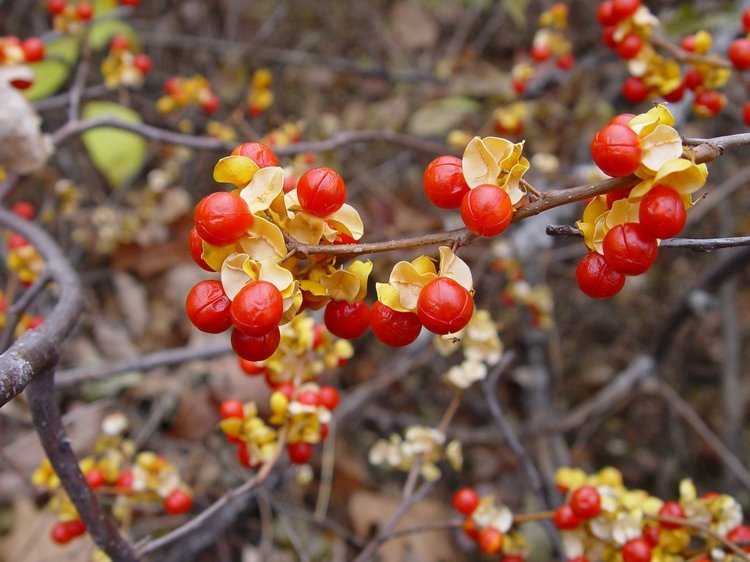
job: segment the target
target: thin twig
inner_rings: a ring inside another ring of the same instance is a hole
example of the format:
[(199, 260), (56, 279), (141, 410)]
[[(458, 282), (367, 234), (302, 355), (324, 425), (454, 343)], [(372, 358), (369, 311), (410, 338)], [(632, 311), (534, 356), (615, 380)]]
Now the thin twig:
[(708, 65), (720, 68), (732, 68), (732, 64), (727, 60), (715, 55), (700, 55), (683, 50), (681, 47), (671, 41), (663, 35), (655, 31), (649, 38), (653, 46), (666, 51), (676, 59), (681, 62), (689, 64), (693, 64)]
[(646, 514), (645, 518), (658, 522), (669, 523), (683, 527), (691, 528), (721, 544), (736, 554), (742, 560), (746, 562), (750, 562), (750, 556), (741, 548), (736, 544), (704, 525), (703, 523), (684, 518), (653, 514)]

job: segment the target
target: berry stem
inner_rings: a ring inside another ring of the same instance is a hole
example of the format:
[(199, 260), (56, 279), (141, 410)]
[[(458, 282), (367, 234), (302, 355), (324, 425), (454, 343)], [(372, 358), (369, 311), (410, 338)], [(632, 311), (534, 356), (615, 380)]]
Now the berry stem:
[(650, 520), (678, 525), (696, 530), (701, 534), (711, 539), (720, 543), (737, 555), (738, 558), (746, 562), (750, 562), (750, 556), (741, 548), (736, 544), (699, 522), (690, 519), (654, 514), (652, 515), (644, 514), (645, 518)]

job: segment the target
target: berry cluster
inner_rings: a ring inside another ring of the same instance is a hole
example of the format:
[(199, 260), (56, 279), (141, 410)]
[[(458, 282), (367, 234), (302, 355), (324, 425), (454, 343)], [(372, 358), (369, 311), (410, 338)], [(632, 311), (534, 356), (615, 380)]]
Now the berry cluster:
[[(745, 37), (735, 39), (730, 45), (727, 55), (734, 68), (740, 72), (744, 72), (750, 69), (750, 8), (747, 8), (742, 14), (742, 24)], [(750, 127), (750, 101), (745, 103), (743, 110), (743, 121)]]
[[(124, 436), (128, 428), (128, 422), (123, 414), (109, 414), (102, 422), (102, 433), (94, 446), (94, 455), (83, 458), (79, 464), (89, 487), (99, 495), (107, 497), (113, 517), (124, 524), (132, 522), (134, 514), (151, 511), (158, 505), (165, 513), (174, 515), (186, 513), (192, 508), (192, 494), (181, 479), (175, 466), (160, 455), (149, 451), (136, 452), (134, 443)], [(57, 544), (66, 544), (87, 531), (70, 499), (62, 488), (60, 481), (48, 459), (44, 459), (32, 476), (32, 483), (50, 494), (49, 508), (57, 515), (58, 521), (51, 529), (51, 537)]]
[[(0, 38), (0, 65), (4, 65), (8, 66), (26, 64), (38, 62), (45, 58), (45, 47), (44, 43), (40, 38), (32, 37), (22, 40), (14, 36), (5, 36)], [(21, 90), (28, 89), (34, 83), (31, 77), (19, 77), (14, 78), (11, 82), (12, 86)]]
[(153, 64), (151, 58), (144, 53), (134, 53), (130, 41), (122, 36), (115, 36), (110, 42), (108, 55), (101, 64), (101, 71), (106, 85), (109, 89), (114, 89), (121, 85), (129, 87), (140, 87), (143, 83), (145, 76), (151, 71)]
[(165, 95), (157, 100), (156, 109), (163, 114), (169, 114), (186, 108), (190, 106), (198, 106), (205, 115), (212, 115), (219, 109), (221, 102), (217, 94), (212, 91), (210, 82), (204, 76), (196, 75), (187, 78), (175, 76), (166, 80), (163, 87)]
[(95, 10), (93, 3), (85, 0), (70, 3), (66, 0), (47, 0), (47, 11), (52, 17), (52, 21), (53, 29), (58, 32), (71, 35), (79, 33), (83, 28), (83, 26), (93, 18)]
[(273, 103), (274, 97), (271, 87), (273, 78), (271, 71), (266, 68), (262, 68), (255, 71), (252, 77), (247, 97), (247, 111), (250, 116), (255, 117), (259, 117), (265, 113)]
[(657, 106), (648, 112), (637, 116), (627, 114), (619, 115), (597, 133), (591, 144), (592, 158), (602, 171), (610, 175), (620, 177), (635, 174), (641, 181), (634, 186), (595, 197), (585, 209), (582, 220), (577, 223), (591, 252), (579, 264), (576, 273), (578, 284), (583, 292), (595, 298), (610, 298), (624, 286), (625, 276), (644, 274), (655, 261), (658, 251), (658, 240), (676, 236), (684, 227), (686, 220), (686, 209), (692, 205), (692, 194), (705, 184), (707, 169), (705, 164), (698, 165), (690, 160), (681, 158), (683, 149), (679, 134), (673, 129), (674, 119), (664, 106)]

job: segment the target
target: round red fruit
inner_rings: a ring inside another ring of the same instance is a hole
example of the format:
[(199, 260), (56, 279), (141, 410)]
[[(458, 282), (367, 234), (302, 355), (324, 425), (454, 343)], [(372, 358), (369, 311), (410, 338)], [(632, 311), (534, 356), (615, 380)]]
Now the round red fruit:
[(228, 192), (214, 192), (203, 198), (196, 206), (194, 215), (195, 219), (195, 225), (198, 235), (209, 244), (221, 246), (232, 244), (242, 237), (245, 232), (252, 225), (253, 217), (246, 202), (238, 196)]
[(681, 196), (674, 190), (665, 186), (657, 185), (652, 188), (641, 201), (639, 209), (639, 221), (649, 234), (656, 238), (665, 239), (676, 236), (683, 228), (686, 222), (686, 210)]
[(221, 419), (237, 418), (242, 419), (244, 418), (244, 406), (239, 400), (233, 399), (229, 399), (221, 402), (219, 409), (219, 414)]
[(637, 223), (625, 223), (614, 227), (605, 235), (602, 246), (604, 258), (608, 266), (616, 271), (625, 275), (639, 275), (647, 271), (655, 261), (658, 251), (658, 246), (655, 238), (649, 234), (643, 226)]
[(92, 489), (97, 489), (105, 485), (106, 481), (105, 477), (103, 473), (99, 468), (93, 467), (86, 472), (85, 477), (88, 484)]
[(651, 548), (645, 540), (641, 538), (636, 538), (628, 541), (622, 546), (621, 553), (624, 562), (651, 562)]
[(435, 334), (442, 335), (458, 332), (468, 324), (474, 311), (474, 304), (472, 296), (465, 288), (455, 281), (447, 277), (437, 277), (425, 285), (420, 292), (417, 307), (417, 315), (423, 326)]
[(643, 102), (648, 96), (649, 92), (649, 88), (641, 78), (633, 76), (631, 76), (624, 81), (622, 89), (623, 96), (631, 103), (635, 104)]
[(242, 358), (239, 358), (239, 363), (240, 367), (244, 373), (250, 376), (256, 376), (265, 375), (266, 371), (265, 367), (255, 362), (246, 360)]
[(571, 530), (576, 528), (580, 525), (581, 521), (575, 514), (571, 506), (567, 504), (564, 504), (556, 509), (553, 521), (554, 525), (559, 529), (564, 530)]
[(478, 540), (479, 548), (483, 553), (491, 555), (501, 552), (504, 540), (503, 534), (498, 530), (493, 527), (486, 527), (479, 532)]
[(320, 401), (323, 406), (330, 411), (334, 411), (340, 402), (340, 395), (337, 389), (331, 386), (322, 386), (319, 391)]
[(526, 82), (523, 80), (514, 77), (511, 84), (514, 91), (518, 96), (523, 95), (526, 89)]
[(199, 330), (209, 333), (221, 333), (230, 327), (232, 321), (230, 313), (231, 303), (224, 290), (219, 280), (206, 280), (198, 283), (188, 293), (186, 301), (186, 312), (190, 320)]
[(477, 541), (479, 536), (479, 532), (474, 521), (471, 517), (467, 517), (462, 523), (462, 528), (467, 536), (471, 539)]
[(709, 117), (713, 116), (721, 112), (725, 106), (726, 100), (720, 91), (707, 89), (699, 92), (694, 99), (694, 108), (698, 114)]
[(299, 442), (287, 445), (287, 451), (290, 461), (294, 464), (304, 464), (308, 462), (312, 456), (313, 448), (311, 444), (303, 442)]
[(743, 110), (743, 120), (746, 125), (750, 126), (750, 101), (749, 101), (745, 103)]
[(601, 2), (597, 8), (597, 19), (601, 26), (615, 26), (619, 21), (614, 12), (612, 0), (606, 0)]
[(329, 332), (340, 338), (349, 339), (354, 339), (363, 335), (367, 330), (369, 326), (369, 309), (367, 303), (363, 301), (359, 301), (354, 303), (350, 303), (343, 301), (332, 300), (326, 306), (324, 316), (325, 325)]
[(144, 75), (148, 74), (151, 70), (153, 66), (152, 59), (147, 55), (142, 53), (137, 55), (134, 59), (133, 63), (134, 67), (138, 70)]
[(686, 90), (686, 86), (684, 80), (679, 86), (670, 92), (667, 93), (663, 96), (665, 100), (671, 103), (676, 103), (682, 100), (684, 96)]
[(617, 115), (610, 120), (608, 124), (619, 124), (627, 126), (630, 121), (636, 116), (631, 113), (623, 113)]
[(164, 500), (164, 508), (167, 513), (172, 515), (183, 514), (187, 512), (191, 509), (193, 501), (191, 496), (183, 490), (177, 489), (170, 493)]
[(43, 41), (36, 37), (32, 37), (23, 41), (22, 48), (25, 58), (27, 62), (36, 62), (44, 59), (45, 53), (45, 47)]
[(219, 98), (215, 93), (210, 93), (201, 101), (200, 106), (203, 113), (210, 116), (214, 114), (219, 108), (221, 103)]
[(375, 336), (382, 342), (393, 347), (400, 347), (405, 346), (415, 341), (421, 332), (422, 326), (416, 313), (408, 312), (396, 311), (385, 305), (379, 301), (376, 301), (370, 310), (370, 325)]
[(88, 2), (82, 2), (76, 5), (75, 10), (76, 14), (80, 20), (87, 21), (91, 19), (93, 15), (93, 6)]
[(485, 184), (474, 188), (464, 195), (461, 204), (461, 218), (469, 230), (480, 236), (490, 237), (498, 235), (510, 225), (513, 215), (513, 206), (507, 193), (495, 185)]
[(130, 43), (128, 39), (122, 36), (114, 36), (110, 42), (109, 47), (111, 51), (117, 52), (121, 52), (126, 51), (130, 49)]
[(643, 531), (643, 537), (645, 541), (650, 545), (648, 546), (654, 547), (658, 545), (660, 540), (661, 528), (655, 525), (646, 527)]
[(588, 486), (582, 486), (575, 490), (571, 495), (569, 503), (574, 515), (580, 519), (585, 520), (595, 517), (601, 512), (601, 499), (599, 493), (594, 487)]
[(616, 17), (618, 22), (625, 18), (631, 17), (638, 9), (641, 5), (641, 0), (612, 0), (612, 6), (614, 17)]
[(625, 276), (608, 266), (603, 256), (596, 252), (591, 252), (580, 261), (576, 270), (576, 280), (581, 291), (590, 297), (603, 299), (610, 298), (619, 292), (625, 284)]
[(125, 490), (131, 490), (133, 483), (133, 473), (129, 470), (125, 470), (119, 475), (116, 481), (115, 486), (120, 489)]
[(617, 48), (617, 43), (614, 38), (616, 30), (616, 26), (612, 25), (603, 28), (601, 36), (603, 43), (609, 48), (613, 50)]
[(206, 271), (214, 271), (205, 261), (202, 257), (203, 251), (203, 241), (194, 226), (189, 233), (189, 243), (191, 255), (196, 264)]
[(277, 350), (280, 340), (280, 332), (277, 326), (276, 328), (266, 334), (259, 336), (254, 336), (246, 334), (236, 329), (233, 330), (231, 336), (231, 344), (234, 351), (241, 357), (250, 361), (261, 361), (269, 358)]
[(74, 538), (82, 535), (86, 532), (87, 528), (81, 519), (76, 519), (71, 521), (64, 523), (71, 538)]
[(473, 488), (467, 487), (463, 487), (455, 492), (452, 498), (452, 503), (455, 509), (460, 513), (467, 516), (471, 515), (478, 506), (480, 502), (480, 498), (477, 492)]
[(302, 390), (296, 398), (296, 401), (303, 405), (317, 407), (321, 405), (321, 400), (320, 395), (318, 392), (311, 390)]
[[(678, 502), (672, 501), (668, 501), (663, 504), (658, 513), (661, 516), (683, 519), (685, 518), (685, 513), (682, 507)], [(673, 530), (681, 528), (681, 524), (662, 521), (660, 524), (665, 529)]]
[(432, 204), (443, 209), (453, 209), (458, 208), (464, 195), (469, 191), (469, 187), (464, 178), (461, 158), (444, 154), (431, 161), (425, 169), (423, 179), (425, 195)]
[(616, 201), (627, 198), (630, 194), (631, 188), (624, 188), (612, 191), (611, 191), (606, 194), (606, 198), (608, 207), (611, 208)]
[(59, 522), (54, 525), (51, 530), (51, 537), (54, 542), (58, 544), (67, 544), (73, 538), (70, 534), (68, 529), (65, 523)]
[(537, 44), (532, 47), (531, 51), (531, 55), (534, 60), (538, 62), (543, 62), (549, 59), (551, 55), (551, 50), (549, 46), (545, 44)]
[(634, 58), (640, 51), (643, 45), (642, 39), (636, 33), (631, 33), (627, 35), (617, 44), (616, 51), (619, 57), (626, 60)]
[(255, 336), (261, 336), (270, 332), (278, 326), (283, 314), (283, 298), (277, 287), (270, 282), (259, 280), (245, 285), (237, 294), (232, 302), (230, 310), (233, 325), (239, 330), (248, 335)]
[(66, 0), (48, 0), (47, 4), (47, 8), (48, 12), (52, 15), (58, 15), (62, 13), (65, 9), (66, 5)]
[(691, 90), (695, 90), (700, 87), (703, 83), (703, 79), (700, 73), (693, 67), (686, 72), (684, 77), (683, 82), (686, 87)]
[(27, 220), (33, 220), (36, 215), (36, 208), (31, 203), (24, 201), (19, 201), (12, 206), (12, 212), (16, 215)]
[(744, 38), (738, 38), (731, 43), (727, 53), (729, 59), (735, 68), (739, 70), (746, 70), (750, 69), (750, 39)]
[(742, 22), (745, 33), (750, 34), (750, 8), (748, 8), (743, 11), (742, 16)]
[(342, 177), (335, 171), (327, 167), (317, 167), (309, 170), (300, 177), (297, 187), (297, 194), (300, 205), (304, 211), (320, 217), (328, 216), (341, 208), (346, 199), (346, 188)]
[(239, 145), (232, 150), (232, 155), (237, 155), (244, 156), (252, 160), (261, 168), (272, 166), (278, 166), (279, 162), (276, 156), (268, 146), (258, 142), (248, 142)]
[(695, 35), (686, 35), (680, 42), (680, 47), (685, 51), (690, 52), (694, 52), (696, 47), (696, 40)]
[(569, 70), (573, 67), (575, 63), (575, 59), (572, 54), (568, 53), (557, 58), (556, 63), (557, 67), (563, 70)]
[(642, 154), (641, 142), (637, 134), (629, 126), (618, 124), (609, 124), (601, 129), (592, 140), (591, 147), (592, 158), (596, 164), (605, 174), (615, 177), (627, 176), (636, 171), (640, 165)]
[(742, 524), (729, 531), (727, 535), (727, 539), (735, 544), (739, 544), (743, 545), (743, 550), (750, 551), (750, 530), (750, 526)]

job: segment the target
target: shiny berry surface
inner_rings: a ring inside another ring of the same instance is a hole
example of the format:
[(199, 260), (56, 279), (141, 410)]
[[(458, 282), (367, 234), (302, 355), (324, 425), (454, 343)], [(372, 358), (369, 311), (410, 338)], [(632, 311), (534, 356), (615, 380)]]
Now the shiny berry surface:
[(366, 302), (360, 301), (353, 303), (342, 301), (331, 300), (326, 306), (324, 314), (324, 319), (326, 327), (332, 334), (340, 338), (349, 339), (354, 339), (363, 335), (367, 330), (369, 326), (369, 308)]
[(183, 490), (177, 489), (170, 493), (164, 500), (164, 508), (167, 513), (172, 515), (183, 514), (187, 512), (191, 509), (193, 501), (191, 496)]
[(614, 227), (605, 235), (602, 246), (605, 260), (608, 266), (616, 271), (625, 275), (640, 275), (649, 269), (657, 257), (658, 246), (655, 238), (647, 232), (645, 228), (637, 223), (625, 223)]
[(36, 215), (36, 209), (34, 205), (28, 202), (24, 201), (20, 201), (12, 205), (11, 211), (16, 215), (27, 220), (33, 220)]
[(695, 90), (703, 84), (703, 79), (700, 73), (696, 69), (692, 68), (685, 73), (683, 82), (687, 88), (691, 90)]
[(643, 45), (643, 41), (636, 33), (631, 33), (627, 35), (617, 44), (616, 51), (619, 57), (626, 60), (634, 58), (640, 51)]
[(190, 320), (199, 330), (209, 333), (221, 333), (231, 326), (230, 308), (231, 303), (218, 280), (206, 280), (198, 283), (191, 289), (186, 298), (186, 312)]
[(205, 114), (210, 116), (214, 114), (219, 108), (221, 104), (220, 98), (214, 93), (209, 93), (200, 103), (201, 111)]
[(608, 207), (611, 208), (614, 203), (619, 200), (627, 198), (630, 194), (631, 188), (622, 188), (622, 189), (611, 191), (606, 194), (606, 198)]
[(467, 325), (474, 311), (474, 303), (471, 294), (457, 282), (447, 277), (437, 277), (426, 284), (420, 292), (417, 307), (417, 316), (424, 327), (435, 334), (442, 335), (457, 332)]
[(452, 505), (458, 512), (464, 515), (471, 515), (478, 506), (480, 501), (480, 498), (477, 492), (473, 489), (469, 487), (463, 487), (455, 492), (452, 497)]
[(600, 3), (597, 8), (597, 19), (601, 26), (612, 26), (618, 23), (618, 19), (613, 10), (612, 0), (607, 0)]
[(308, 462), (312, 456), (313, 448), (309, 443), (301, 442), (290, 444), (287, 447), (287, 451), (290, 461), (295, 464), (304, 464)]
[(106, 481), (105, 477), (103, 473), (99, 468), (93, 467), (86, 472), (85, 477), (88, 484), (92, 489), (96, 489), (101, 487), (105, 485)]
[(377, 300), (370, 309), (370, 326), (375, 336), (382, 342), (393, 347), (400, 347), (405, 346), (415, 341), (421, 332), (422, 326), (416, 313), (410, 312), (403, 312), (394, 310)]
[(619, 124), (627, 126), (630, 121), (636, 116), (631, 113), (623, 113), (617, 115), (610, 120), (608, 124)]
[[(668, 501), (663, 504), (658, 513), (661, 516), (677, 518), (685, 518), (685, 513), (682, 507), (678, 502), (672, 501)], [(683, 527), (679, 524), (661, 521), (660, 524), (664, 529), (673, 530)]]
[(670, 92), (663, 95), (665, 100), (671, 103), (676, 103), (682, 100), (687, 89), (684, 80), (679, 86)]
[(567, 504), (563, 504), (556, 509), (553, 519), (553, 522), (556, 527), (562, 530), (571, 530), (576, 528), (580, 525), (581, 521), (575, 514), (571, 506)]
[(320, 403), (326, 408), (331, 411), (335, 410), (340, 402), (340, 395), (337, 389), (331, 386), (321, 386), (319, 393), (320, 399)]
[(538, 62), (543, 62), (549, 59), (551, 55), (551, 50), (549, 46), (545, 44), (539, 44), (533, 46), (530, 53), (533, 59)]
[(635, 13), (641, 5), (641, 0), (612, 0), (612, 6), (614, 17), (616, 17), (618, 22), (635, 14)]
[(239, 145), (232, 150), (232, 155), (237, 155), (244, 156), (252, 160), (261, 168), (272, 166), (278, 166), (279, 162), (276, 156), (270, 148), (264, 144), (257, 142), (248, 142)]
[(153, 63), (151, 59), (148, 55), (142, 53), (135, 56), (133, 63), (134, 67), (140, 71), (144, 75), (148, 74), (153, 68)]
[(194, 226), (189, 233), (189, 242), (191, 255), (195, 263), (203, 269), (207, 271), (213, 271), (213, 269), (206, 263), (202, 257), (203, 251), (203, 242)]
[(66, 544), (73, 538), (69, 532), (68, 528), (65, 523), (61, 522), (54, 525), (51, 530), (51, 537), (54, 542), (61, 545)]
[(221, 419), (240, 418), (240, 419), (244, 418), (244, 406), (239, 400), (229, 399), (221, 402), (219, 409), (219, 414)]
[(750, 39), (744, 38), (738, 38), (731, 43), (727, 53), (728, 58), (736, 69), (741, 70), (746, 70), (750, 69)]
[(575, 516), (582, 520), (590, 519), (597, 516), (601, 511), (601, 499), (597, 490), (590, 486), (582, 486), (577, 489), (571, 494), (569, 504)]
[(346, 199), (346, 188), (342, 177), (335, 171), (327, 167), (317, 167), (309, 170), (301, 176), (297, 185), (297, 194), (300, 205), (304, 211), (320, 217), (328, 216), (341, 208)]
[(445, 209), (452, 209), (460, 207), (463, 196), (469, 191), (469, 187), (464, 178), (461, 158), (444, 154), (432, 160), (425, 169), (423, 177), (423, 182), (425, 194), (428, 200), (437, 207)]
[(744, 543), (750, 543), (750, 526), (742, 524), (729, 531), (727, 535), (727, 539), (732, 542), (735, 543), (743, 544), (743, 550), (750, 551), (750, 546)]
[(266, 369), (264, 366), (252, 361), (249, 361), (242, 358), (238, 358), (240, 367), (245, 374), (249, 376), (260, 376), (266, 374)]
[(641, 538), (628, 540), (622, 547), (621, 552), (623, 562), (651, 562), (651, 548), (645, 540)]
[(277, 327), (283, 315), (283, 298), (277, 287), (270, 282), (259, 280), (245, 285), (235, 296), (231, 305), (230, 312), (233, 325), (239, 330), (248, 335), (255, 336), (261, 336), (268, 333)]
[(513, 207), (509, 197), (506, 192), (494, 185), (485, 184), (477, 186), (464, 195), (461, 205), (461, 218), (468, 229), (479, 236), (489, 237), (498, 235), (510, 225), (513, 215)]
[(43, 41), (36, 37), (32, 37), (23, 41), (22, 48), (25, 58), (27, 62), (36, 62), (44, 59), (45, 53), (45, 47)]
[(47, 4), (47, 8), (48, 12), (52, 15), (56, 15), (60, 14), (65, 10), (66, 4), (66, 0), (48, 0)]
[(576, 269), (576, 280), (581, 291), (590, 297), (603, 299), (610, 298), (619, 292), (625, 284), (625, 276), (608, 266), (603, 256), (596, 252), (589, 252), (579, 263)]
[(228, 192), (215, 192), (203, 198), (196, 206), (194, 214), (196, 232), (201, 238), (210, 244), (220, 246), (232, 244), (240, 238), (252, 224), (253, 218), (246, 202), (241, 198)]
[(639, 222), (654, 238), (665, 239), (673, 237), (681, 232), (685, 225), (687, 216), (682, 198), (676, 191), (668, 187), (657, 185), (652, 188), (641, 201), (639, 209)]
[(82, 2), (77, 4), (75, 8), (75, 12), (79, 19), (86, 21), (90, 20), (93, 16), (93, 6), (88, 2)]
[(598, 131), (591, 144), (591, 152), (594, 162), (605, 174), (615, 177), (627, 176), (636, 171), (640, 165), (642, 154), (641, 142), (637, 134), (629, 126), (618, 124), (609, 124)]
[(742, 16), (742, 22), (743, 28), (746, 34), (750, 34), (750, 8), (748, 8), (743, 11)]
[(233, 330), (231, 336), (231, 344), (233, 349), (240, 357), (250, 361), (261, 361), (269, 358), (275, 352), (279, 345), (280, 339), (280, 332), (278, 326), (268, 333), (260, 336), (254, 336), (246, 334), (236, 329)]
[(503, 534), (498, 530), (492, 527), (486, 527), (480, 531), (477, 541), (480, 549), (484, 554), (492, 555), (501, 552), (504, 540)]
[(622, 88), (622, 94), (629, 102), (635, 104), (643, 102), (648, 97), (649, 89), (645, 82), (640, 77), (630, 76), (624, 82)]
[(474, 521), (471, 517), (467, 517), (462, 523), (462, 528), (467, 537), (471, 539), (476, 541), (479, 536), (479, 532)]
[(726, 104), (726, 100), (722, 93), (716, 90), (704, 89), (699, 92), (695, 97), (694, 102), (694, 109), (702, 115), (708, 117), (713, 116), (721, 112)]

